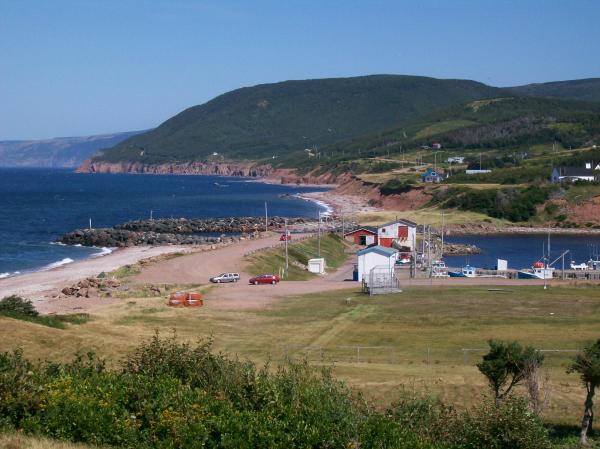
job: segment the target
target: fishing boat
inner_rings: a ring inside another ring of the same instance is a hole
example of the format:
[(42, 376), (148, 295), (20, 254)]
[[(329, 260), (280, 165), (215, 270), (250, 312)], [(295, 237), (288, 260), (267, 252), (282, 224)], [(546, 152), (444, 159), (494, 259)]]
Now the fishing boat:
[(431, 276), (434, 277), (449, 277), (448, 270), (447, 266), (443, 260), (437, 260), (432, 262), (431, 272)]
[(534, 263), (531, 269), (518, 271), (517, 275), (518, 279), (553, 279), (554, 268), (547, 266), (542, 262), (539, 261)]
[(476, 274), (476, 268), (472, 266), (468, 265), (467, 265), (463, 267), (462, 267), (460, 271), (448, 271), (449, 278), (450, 277), (456, 278), (460, 277), (464, 277), (471, 278), (478, 276)]

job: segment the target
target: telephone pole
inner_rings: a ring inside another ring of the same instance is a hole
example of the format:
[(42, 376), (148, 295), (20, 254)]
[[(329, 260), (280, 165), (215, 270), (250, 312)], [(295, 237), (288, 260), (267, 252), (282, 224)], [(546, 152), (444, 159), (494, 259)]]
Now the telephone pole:
[(265, 200), (265, 232), (269, 231), (268, 230), (268, 214), (267, 203)]
[(287, 279), (289, 266), (288, 253), (288, 237), (289, 239), (288, 232), (288, 226), (287, 228), (288, 219), (286, 218), (284, 219), (285, 227), (285, 275)]
[(318, 215), (318, 257), (322, 256), (321, 255), (321, 213), (319, 210)]

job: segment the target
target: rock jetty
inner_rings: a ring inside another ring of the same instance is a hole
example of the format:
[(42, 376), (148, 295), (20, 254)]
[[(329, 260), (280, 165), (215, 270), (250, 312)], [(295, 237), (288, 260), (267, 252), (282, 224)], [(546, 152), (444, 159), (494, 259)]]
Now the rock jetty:
[[(237, 235), (252, 235), (260, 231), (264, 230), (265, 222), (264, 218), (256, 217), (231, 217), (233, 218), (185, 219), (160, 219), (132, 221), (109, 228), (103, 228), (81, 229), (64, 234), (59, 240), (63, 244), (103, 247), (122, 247), (148, 245), (198, 245), (219, 243), (238, 240)], [(283, 230), (285, 221), (283, 217), (271, 217), (268, 222), (268, 229), (273, 230)], [(308, 224), (310, 220), (299, 218), (288, 219), (288, 226), (295, 226)], [(204, 234), (218, 234), (218, 236)]]

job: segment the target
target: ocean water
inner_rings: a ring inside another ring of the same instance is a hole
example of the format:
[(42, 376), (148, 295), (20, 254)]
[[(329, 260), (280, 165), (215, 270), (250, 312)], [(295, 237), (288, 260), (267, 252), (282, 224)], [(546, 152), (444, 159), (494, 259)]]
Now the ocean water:
[(253, 216), (264, 216), (264, 202), (267, 201), (269, 215), (296, 217), (317, 217), (319, 211), (325, 211), (325, 206), (289, 195), (321, 190), (316, 188), (264, 184), (237, 178), (204, 176), (79, 174), (59, 169), (14, 169), (0, 168), (0, 278), (32, 270), (47, 269), (88, 257), (98, 257), (111, 251), (107, 248), (89, 248), (60, 245), (53, 242), (63, 233), (88, 226), (91, 218), (93, 227), (107, 227), (130, 220), (148, 218), (151, 210), (154, 218)]
[[(447, 264), (452, 267), (460, 267), (468, 263), (479, 268), (494, 268), (497, 264), (497, 259), (503, 259), (508, 261), (508, 267), (517, 269), (528, 268), (535, 262), (542, 259), (547, 252), (548, 235), (496, 235), (490, 236), (466, 235), (464, 236), (448, 236), (445, 241), (457, 243), (469, 243), (478, 246), (481, 250), (481, 254), (470, 256), (457, 256), (444, 258)], [(551, 235), (550, 242), (550, 262), (559, 257), (565, 251), (569, 249), (569, 253), (565, 256), (565, 268), (569, 268), (571, 260), (577, 263), (587, 262), (590, 258), (600, 256), (600, 236), (570, 235)], [(554, 267), (562, 268), (562, 259), (557, 261)]]

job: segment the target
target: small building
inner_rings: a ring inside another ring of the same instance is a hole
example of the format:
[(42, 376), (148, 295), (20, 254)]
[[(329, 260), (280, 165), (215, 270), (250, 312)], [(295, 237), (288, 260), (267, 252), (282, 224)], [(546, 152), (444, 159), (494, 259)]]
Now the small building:
[(551, 179), (551, 183), (557, 183), (582, 181), (593, 182), (599, 178), (598, 172), (597, 172), (591, 168), (577, 167), (555, 167), (552, 172)]
[(358, 274), (358, 280), (368, 285), (371, 272), (376, 268), (393, 273), (398, 253), (395, 249), (378, 246), (371, 246), (357, 252), (358, 262), (357, 266)]
[(410, 251), (414, 250), (416, 239), (416, 232), (417, 224), (411, 221), (403, 219), (398, 219), (396, 220), (379, 226), (377, 230), (378, 244), (384, 247), (390, 248), (393, 246), (397, 248), (401, 248), (405, 251)]
[(484, 174), (491, 173), (491, 170), (487, 169), (468, 169), (464, 172), (468, 175)]
[(343, 235), (345, 239), (353, 242), (358, 245), (367, 246), (375, 244), (378, 244), (378, 235), (377, 228), (373, 227), (363, 227), (347, 232)]
[(431, 168), (428, 168), (422, 175), (421, 173), (421, 178), (422, 182), (431, 183), (439, 183), (444, 180), (447, 176), (442, 172), (437, 171)]
[(441, 143), (435, 142), (436, 143), (432, 143), (431, 148), (434, 149), (438, 150), (442, 148), (442, 147)]
[(323, 258), (316, 258), (314, 259), (310, 259), (309, 258), (307, 267), (309, 272), (319, 274), (323, 274), (325, 271), (325, 259)]
[(464, 162), (465, 157), (459, 156), (455, 156), (447, 158), (447, 162), (451, 164), (454, 163), (459, 164), (463, 164)]

